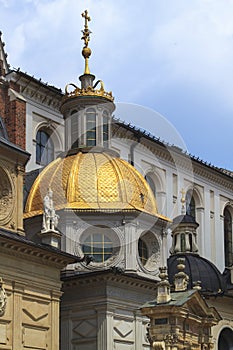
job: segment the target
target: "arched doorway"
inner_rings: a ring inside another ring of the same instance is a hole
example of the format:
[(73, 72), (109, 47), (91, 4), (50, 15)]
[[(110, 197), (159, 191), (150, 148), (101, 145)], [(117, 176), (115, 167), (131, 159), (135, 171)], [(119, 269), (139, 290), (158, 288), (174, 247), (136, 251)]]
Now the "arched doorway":
[(221, 332), (218, 341), (218, 350), (233, 350), (233, 331), (229, 328), (224, 328)]

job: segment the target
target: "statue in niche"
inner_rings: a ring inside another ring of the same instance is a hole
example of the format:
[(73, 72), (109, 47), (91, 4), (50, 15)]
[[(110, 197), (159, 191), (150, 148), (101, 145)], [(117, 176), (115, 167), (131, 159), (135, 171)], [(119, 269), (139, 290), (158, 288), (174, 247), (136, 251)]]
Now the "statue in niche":
[(53, 203), (53, 191), (49, 188), (43, 200), (44, 209), (43, 218), (43, 227), (42, 232), (47, 232), (53, 230), (51, 231), (56, 231), (56, 230), (58, 223), (59, 216), (56, 214)]
[(0, 278), (0, 316), (3, 316), (5, 312), (7, 300), (7, 296), (5, 290), (3, 286), (3, 281), (1, 277)]

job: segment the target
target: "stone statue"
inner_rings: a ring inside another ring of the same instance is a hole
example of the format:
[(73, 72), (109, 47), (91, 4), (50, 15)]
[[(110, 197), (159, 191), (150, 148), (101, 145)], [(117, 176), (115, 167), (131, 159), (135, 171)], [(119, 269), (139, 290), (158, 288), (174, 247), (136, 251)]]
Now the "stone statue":
[(57, 228), (59, 216), (55, 213), (55, 211), (53, 203), (53, 191), (49, 188), (43, 200), (44, 209), (43, 218), (43, 232), (47, 232), (53, 230), (51, 231), (56, 231), (55, 229)]
[(3, 286), (3, 281), (1, 277), (0, 278), (0, 316), (3, 316), (5, 312), (7, 300), (7, 296), (5, 290)]

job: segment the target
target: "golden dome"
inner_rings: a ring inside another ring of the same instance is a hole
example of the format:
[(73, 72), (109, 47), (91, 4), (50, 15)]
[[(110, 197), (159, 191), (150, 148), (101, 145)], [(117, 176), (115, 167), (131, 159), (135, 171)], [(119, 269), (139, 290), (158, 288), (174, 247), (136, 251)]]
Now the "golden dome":
[(127, 162), (117, 157), (112, 156), (108, 153), (89, 152), (87, 153), (80, 152), (63, 158), (59, 157), (47, 166), (40, 174), (35, 181), (32, 187), (27, 200), (24, 217), (26, 218), (42, 214), (43, 210), (43, 199), (49, 187), (53, 192), (53, 201), (56, 210), (63, 209), (105, 211), (123, 211), (138, 210), (159, 217), (163, 217), (158, 215), (156, 203), (154, 196), (146, 181), (140, 173), (132, 166)]

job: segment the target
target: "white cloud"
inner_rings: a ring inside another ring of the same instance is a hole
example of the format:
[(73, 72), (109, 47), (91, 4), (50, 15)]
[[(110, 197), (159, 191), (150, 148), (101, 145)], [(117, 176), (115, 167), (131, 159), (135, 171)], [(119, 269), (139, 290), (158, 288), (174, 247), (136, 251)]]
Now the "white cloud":
[[(218, 110), (225, 110), (221, 118), (232, 119), (233, 101), (232, 97), (233, 85), (233, 23), (232, 19), (233, 7), (233, 0), (150, 0), (146, 2), (142, 0), (88, 0), (84, 1), (70, 0), (0, 0), (1, 7), (0, 18), (1, 28), (6, 45), (6, 50), (9, 54), (9, 62), (12, 66), (19, 67), (43, 80), (62, 88), (69, 82), (75, 82), (77, 76), (82, 74), (84, 66), (81, 50), (83, 45), (80, 39), (83, 26), (82, 11), (87, 7), (91, 17), (90, 28), (92, 32), (90, 44), (93, 53), (90, 59), (91, 72), (104, 81), (107, 89), (113, 91), (117, 101), (132, 102), (142, 104), (147, 103), (156, 110), (172, 113), (168, 117), (175, 121), (185, 120), (186, 116), (182, 115), (184, 109), (178, 105), (188, 100), (190, 104), (185, 110), (190, 110), (190, 117), (194, 117), (191, 110), (198, 110), (192, 102), (192, 94), (195, 94), (195, 103), (206, 103), (205, 116), (210, 123), (220, 117), (214, 113), (214, 108), (207, 108), (213, 101), (219, 104)], [(203, 116), (200, 114), (195, 116), (196, 126)], [(175, 104), (174, 108), (166, 108), (171, 103)], [(147, 126), (151, 122), (142, 120)], [(187, 126), (184, 132), (190, 133)], [(168, 90), (170, 99), (166, 100)], [(159, 102), (162, 109), (157, 108)]]

